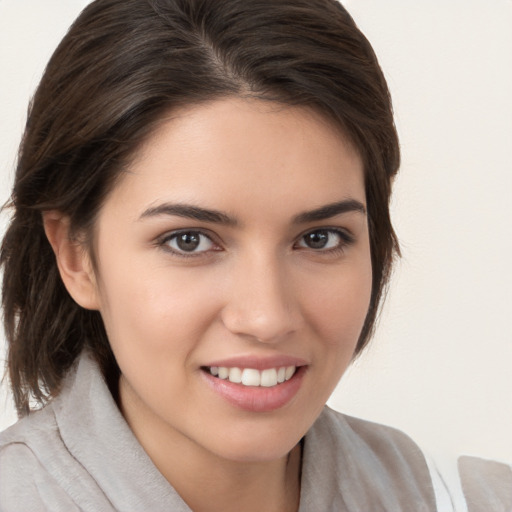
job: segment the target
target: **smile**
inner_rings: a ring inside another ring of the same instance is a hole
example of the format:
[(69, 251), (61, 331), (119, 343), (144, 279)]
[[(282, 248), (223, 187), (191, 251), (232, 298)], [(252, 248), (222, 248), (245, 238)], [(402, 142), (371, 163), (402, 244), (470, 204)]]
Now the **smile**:
[(282, 362), (275, 362), (276, 366), (259, 369), (251, 368), (249, 360), (246, 366), (239, 360), (239, 366), (226, 366), (214, 365), (201, 367), (201, 373), (206, 383), (214, 393), (236, 408), (251, 412), (270, 412), (285, 406), (290, 403), (301, 388), (304, 376), (308, 369), (308, 365), (290, 365), (284, 366)]
[(235, 384), (240, 384), (244, 386), (255, 387), (273, 387), (283, 383), (291, 379), (295, 373), (297, 368), (296, 366), (290, 366), (265, 369), (261, 371), (253, 368), (223, 367), (212, 366), (205, 369), (213, 376), (223, 380), (227, 380)]

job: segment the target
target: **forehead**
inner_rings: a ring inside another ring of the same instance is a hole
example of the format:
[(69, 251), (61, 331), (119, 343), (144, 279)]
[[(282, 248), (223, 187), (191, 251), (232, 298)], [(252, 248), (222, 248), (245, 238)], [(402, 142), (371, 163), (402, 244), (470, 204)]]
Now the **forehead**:
[(117, 198), (132, 205), (133, 213), (163, 201), (177, 201), (229, 211), (242, 210), (251, 205), (293, 215), (293, 210), (302, 210), (348, 198), (354, 198), (365, 204), (363, 168), (359, 154), (334, 124), (309, 108), (292, 107), (265, 101), (236, 98), (228, 98), (180, 110), (164, 120), (143, 145), (113, 192), (113, 201)]

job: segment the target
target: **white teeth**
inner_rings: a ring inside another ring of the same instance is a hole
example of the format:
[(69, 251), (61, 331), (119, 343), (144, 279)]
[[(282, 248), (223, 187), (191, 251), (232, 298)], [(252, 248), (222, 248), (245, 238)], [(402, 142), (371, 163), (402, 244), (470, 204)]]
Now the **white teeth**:
[(271, 368), (260, 371), (255, 369), (247, 368), (243, 369), (236, 367), (229, 368), (227, 367), (209, 367), (209, 370), (212, 375), (224, 380), (228, 380), (233, 383), (249, 386), (273, 387), (290, 379), (296, 373), (296, 366), (289, 366), (287, 367)]
[(261, 380), (260, 385), (264, 387), (271, 387), (277, 385), (277, 373), (276, 369), (266, 369), (261, 372)]
[(229, 381), (235, 383), (241, 383), (242, 381), (242, 371), (240, 368), (234, 367), (229, 370)]
[(218, 377), (221, 379), (227, 379), (229, 376), (229, 369), (225, 367), (219, 367), (218, 370)]
[(242, 373), (242, 383), (246, 386), (260, 386), (261, 378), (260, 372), (258, 370), (254, 369), (244, 369)]

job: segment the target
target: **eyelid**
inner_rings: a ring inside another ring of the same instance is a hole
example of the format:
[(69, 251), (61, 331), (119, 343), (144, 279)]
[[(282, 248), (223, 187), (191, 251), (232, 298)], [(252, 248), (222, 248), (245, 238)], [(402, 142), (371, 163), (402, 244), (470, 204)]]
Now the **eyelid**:
[(334, 233), (340, 237), (341, 241), (339, 245), (333, 248), (325, 249), (315, 249), (307, 247), (300, 247), (300, 249), (309, 250), (319, 253), (326, 253), (338, 251), (342, 250), (347, 247), (353, 244), (356, 240), (355, 236), (351, 233), (348, 229), (336, 226), (319, 226), (305, 231), (300, 234), (296, 239), (295, 245), (297, 245), (306, 235), (320, 231), (326, 231), (330, 233)]
[[(158, 237), (155, 242), (157, 246), (168, 253), (181, 257), (187, 258), (190, 257), (199, 257), (204, 256), (212, 252), (217, 252), (223, 249), (222, 248), (217, 236), (212, 233), (208, 230), (201, 228), (179, 228), (181, 229), (172, 230), (165, 233)], [(172, 248), (168, 245), (169, 241), (184, 233), (194, 233), (207, 238), (210, 240), (214, 247), (214, 248), (198, 252), (193, 252), (179, 251)]]
[[(218, 252), (223, 250), (222, 243), (216, 234), (207, 229), (206, 228), (182, 228), (168, 231), (155, 239), (155, 244), (166, 252), (183, 258), (192, 257), (199, 257), (207, 255), (213, 252)], [(347, 247), (353, 244), (356, 240), (353, 234), (348, 229), (337, 226), (319, 226), (317, 227), (308, 229), (302, 232), (295, 240), (294, 247), (303, 250), (309, 250), (316, 253), (323, 254), (335, 253), (342, 251)], [(196, 252), (179, 251), (169, 247), (168, 242), (183, 233), (196, 233), (209, 239), (214, 246), (212, 249)], [(297, 247), (299, 242), (307, 235), (318, 231), (326, 231), (335, 234), (340, 237), (341, 241), (336, 247), (325, 249), (315, 249), (307, 247)]]

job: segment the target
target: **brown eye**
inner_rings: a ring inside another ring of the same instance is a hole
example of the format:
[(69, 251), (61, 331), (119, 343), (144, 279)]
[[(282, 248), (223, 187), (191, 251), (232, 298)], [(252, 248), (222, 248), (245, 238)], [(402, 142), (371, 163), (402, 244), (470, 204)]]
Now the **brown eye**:
[(208, 251), (212, 249), (214, 245), (211, 239), (201, 232), (193, 231), (186, 231), (173, 234), (164, 241), (166, 245), (175, 252), (180, 253), (199, 253)]
[(317, 251), (327, 251), (340, 249), (354, 241), (351, 235), (343, 231), (335, 229), (328, 229), (324, 228), (322, 229), (317, 229), (304, 234), (299, 240), (297, 246), (304, 249), (309, 249)]
[(328, 245), (329, 241), (329, 232), (325, 230), (316, 231), (306, 234), (303, 238), (304, 242), (306, 246), (312, 249), (323, 249)]

